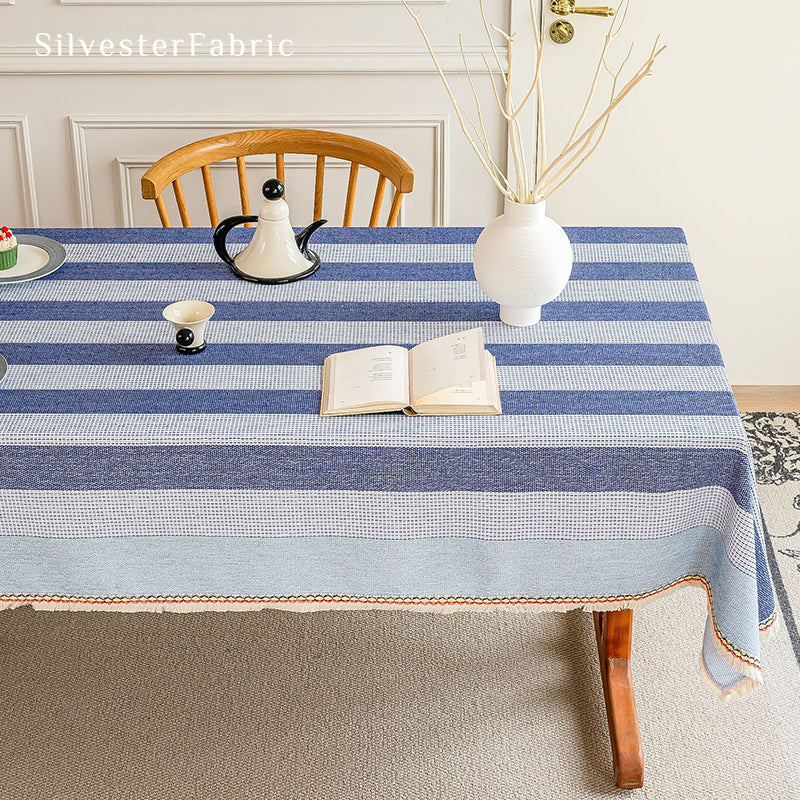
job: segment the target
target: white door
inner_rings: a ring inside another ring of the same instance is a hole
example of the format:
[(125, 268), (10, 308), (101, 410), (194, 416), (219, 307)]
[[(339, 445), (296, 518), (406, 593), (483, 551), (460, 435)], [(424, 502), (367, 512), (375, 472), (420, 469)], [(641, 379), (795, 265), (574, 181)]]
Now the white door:
[[(631, 41), (637, 43), (628, 66), (635, 69), (644, 61), (658, 32), (668, 47), (656, 63), (652, 76), (643, 81), (615, 112), (603, 142), (578, 173), (548, 201), (548, 214), (564, 225), (679, 226), (684, 229), (733, 384), (800, 384), (800, 257), (796, 237), (800, 229), (800, 145), (800, 103), (795, 83), (800, 71), (800, 50), (794, 37), (800, 26), (800, 3), (783, 3), (779, 13), (737, 0), (710, 7), (687, 0), (632, 0), (627, 18), (609, 59), (613, 67), (624, 57)], [(557, 153), (572, 128), (586, 96), (609, 19), (574, 14), (562, 18), (549, 11), (550, 0), (543, 0), (545, 29), (558, 19), (568, 19), (575, 31), (572, 42), (556, 45), (547, 37), (544, 90), (549, 154)], [(514, 24), (522, 25), (528, 0), (512, 0)], [(608, 81), (598, 93), (597, 110), (601, 110), (609, 89)]]

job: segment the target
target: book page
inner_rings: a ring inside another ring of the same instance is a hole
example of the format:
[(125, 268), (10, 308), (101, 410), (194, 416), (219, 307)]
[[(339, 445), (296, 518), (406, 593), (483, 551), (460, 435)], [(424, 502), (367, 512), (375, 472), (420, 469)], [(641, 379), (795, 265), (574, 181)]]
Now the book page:
[(488, 406), (489, 402), (487, 384), (484, 380), (472, 383), (461, 384), (441, 390), (425, 396), (421, 407), (428, 406), (451, 406), (456, 408), (463, 406), (469, 407)]
[(482, 328), (467, 330), (425, 342), (411, 349), (409, 354), (410, 364), (412, 404), (422, 398), (439, 391), (464, 384), (470, 384), (486, 379), (483, 334)]
[(330, 357), (329, 412), (353, 406), (363, 406), (375, 403), (393, 403), (405, 405), (409, 402), (408, 369), (408, 351), (401, 347), (387, 345), (360, 349), (338, 353)]
[(462, 413), (474, 412), (479, 413), (501, 413), (501, 407), (496, 372), (496, 366), (494, 358), (488, 351), (484, 351), (485, 355), (487, 379), (469, 384), (460, 384), (434, 393), (425, 397), (423, 403), (418, 405), (414, 411), (421, 414), (430, 413), (459, 413), (459, 409), (463, 409)]

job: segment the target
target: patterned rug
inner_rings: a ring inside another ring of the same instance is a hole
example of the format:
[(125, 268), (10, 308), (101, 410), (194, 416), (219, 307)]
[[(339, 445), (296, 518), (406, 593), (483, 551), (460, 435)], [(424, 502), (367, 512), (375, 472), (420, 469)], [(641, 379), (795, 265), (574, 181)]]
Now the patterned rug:
[(797, 628), (800, 623), (800, 413), (775, 413), (756, 412), (741, 415), (752, 446), (759, 494), (766, 533), (766, 551), (778, 601), (795, 656), (800, 666), (800, 633)]

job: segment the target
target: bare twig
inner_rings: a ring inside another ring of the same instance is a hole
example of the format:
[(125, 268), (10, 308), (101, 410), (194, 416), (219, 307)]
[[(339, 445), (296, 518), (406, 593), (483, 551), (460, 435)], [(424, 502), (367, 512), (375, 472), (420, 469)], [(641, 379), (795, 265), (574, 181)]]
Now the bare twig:
[(501, 179), (508, 185), (506, 178), (495, 162), (492, 155), (491, 150), (490, 140), (485, 127), (480, 100), (468, 64), (466, 57), (461, 34), (459, 34), (459, 46), (466, 74), (473, 94), (480, 131), (479, 137), (488, 162), (497, 177)]
[[(436, 56), (429, 39), (419, 19), (419, 12), (412, 11), (406, 0), (402, 0), (404, 6), (415, 22), (422, 36), (435, 67), (444, 85), (459, 122), (461, 129), (484, 169), (502, 193), (508, 197), (508, 191), (498, 179), (493, 170), (484, 157), (467, 128), (464, 111), (456, 99), (445, 74)], [(508, 199), (518, 200), (516, 195)]]
[[(459, 43), (464, 66), (473, 95), (481, 131), (480, 138), (489, 163), (495, 173), (496, 177), (504, 183), (507, 188), (506, 197), (509, 192), (515, 194), (508, 179), (496, 162), (491, 154), (489, 139), (483, 122), (482, 109), (475, 85), (467, 62), (463, 44), (462, 37), (459, 33)], [(494, 74), (486, 58), (485, 53), (480, 53), (487, 70), (498, 107), (504, 117), (508, 119), (505, 111), (504, 104), (500, 97), (494, 78)], [(474, 129), (474, 124), (468, 119)]]
[[(539, 27), (534, 0), (529, 0), (529, 11), (534, 38), (537, 48), (537, 71), (534, 82), (536, 86), (537, 98), (536, 121), (536, 130), (534, 131), (535, 153), (533, 168), (532, 182), (535, 184), (544, 168), (547, 159), (544, 102), (543, 77), (541, 67), (545, 43), (545, 32), (544, 27), (539, 32)], [(535, 203), (535, 191), (532, 191), (526, 201)]]
[[(508, 139), (516, 177), (516, 187), (512, 188), (508, 176), (498, 165), (493, 156), (478, 92), (467, 61), (462, 36), (458, 37), (461, 56), (476, 108), (477, 124), (459, 103), (437, 58), (417, 12), (412, 11), (406, 0), (401, 1), (417, 25), (452, 105), (462, 131), (485, 171), (505, 197), (515, 202), (534, 203), (544, 200), (571, 178), (596, 150), (607, 131), (612, 113), (640, 82), (650, 74), (654, 63), (664, 50), (657, 37), (648, 58), (618, 92), (617, 88), (623, 71), (632, 54), (632, 46), (616, 71), (607, 66), (610, 47), (624, 25), (631, 0), (622, 0), (618, 13), (609, 27), (590, 85), (588, 95), (570, 135), (561, 150), (551, 162), (547, 162), (543, 77), (543, 58), (546, 31), (538, 25), (534, 0), (528, 0), (536, 54), (536, 62), (529, 86), (519, 102), (515, 104), (512, 89), (514, 69), (514, 35), (489, 22), (485, 13), (484, 0), (479, 0), (479, 9), (491, 52), (497, 69), (492, 68), (484, 52), (481, 56), (490, 80), (493, 95), (500, 113), (507, 123)], [(528, 165), (520, 121), (521, 113), (535, 93), (538, 101), (534, 137), (536, 153)], [(611, 76), (610, 97), (604, 109), (586, 126), (603, 70)], [(493, 33), (505, 40), (507, 59), (507, 70), (503, 67)], [(500, 73), (503, 84), (501, 93), (494, 75), (495, 71)]]
[[(666, 46), (658, 47), (658, 37), (649, 57), (634, 75), (589, 127), (572, 142), (567, 144), (561, 152), (545, 169), (535, 187), (535, 193), (541, 200), (541, 188), (549, 183), (551, 179), (562, 173), (565, 159), (569, 160), (578, 152), (584, 151), (590, 145), (587, 141), (604, 123), (607, 118), (616, 108), (644, 78), (651, 74), (652, 66), (658, 56), (665, 50)], [(553, 176), (556, 165), (559, 165), (559, 171)]]
[[(510, 121), (505, 109), (503, 100), (501, 98), (495, 81), (493, 75), (493, 71), (486, 57), (485, 53), (481, 53), (482, 58), (488, 74), (491, 80), (494, 95), (499, 108), (502, 115), (505, 119)], [(506, 79), (505, 73), (501, 70), (504, 80), (504, 86)]]
[[(504, 31), (495, 25), (490, 25), (491, 29), (502, 36), (506, 42), (508, 70), (505, 80), (505, 96), (502, 100), (492, 76), (492, 84), (495, 97), (501, 112), (509, 123), (508, 134), (516, 176), (517, 188), (517, 194), (524, 199), (529, 195), (528, 184), (527, 163), (521, 129), (518, 117), (521, 107), (514, 106), (512, 91), (513, 56), (515, 35)], [(488, 62), (484, 55), (484, 62), (491, 77), (491, 71), (488, 66)]]
[(604, 66), (607, 53), (612, 43), (624, 25), (629, 6), (629, 0), (623, 0), (622, 4), (610, 25), (604, 40), (604, 44), (591, 82), (588, 97), (568, 140), (568, 145), (574, 141), (585, 119), (594, 98), (601, 70)]
[[(558, 180), (560, 173), (552, 178), (547, 185), (541, 187), (541, 198), (545, 199), (563, 185), (588, 159), (597, 148), (602, 140), (608, 127), (611, 116), (609, 113), (599, 131), (597, 139), (586, 150), (582, 158), (567, 172), (565, 176)], [(604, 60), (603, 65), (612, 78), (612, 83), (610, 95), (610, 104), (615, 99), (617, 83), (622, 72), (633, 51), (633, 45), (631, 45), (627, 54), (616, 71), (610, 70)], [(591, 141), (591, 136), (587, 142)], [(574, 158), (570, 163), (574, 163)]]
[[(542, 200), (551, 194), (567, 180), (587, 159), (590, 154), (597, 148), (605, 133), (611, 116), (607, 115), (600, 129), (598, 139), (593, 141), (594, 134), (590, 135), (585, 142), (565, 164), (544, 184), (540, 184), (539, 191)], [(627, 54), (616, 71), (612, 71), (603, 60), (602, 67), (608, 72), (612, 79), (612, 83), (609, 103), (614, 102), (616, 95), (616, 87), (620, 76), (633, 51), (633, 45), (631, 45)], [(567, 177), (553, 185), (566, 172)], [(573, 167), (578, 161), (577, 166)]]
[(505, 110), (507, 118), (511, 121), (508, 131), (516, 175), (516, 184), (517, 194), (522, 197), (527, 197), (527, 178), (524, 161), (521, 151), (521, 138), (519, 134), (519, 125), (515, 124), (515, 109), (513, 103), (512, 92), (513, 47), (514, 37), (496, 29), (507, 39), (507, 54), (508, 68), (505, 97)]
[(507, 82), (503, 68), (496, 47), (485, 12), (483, 0), (479, 0), (479, 7), (484, 27), (498, 70), (503, 78), (504, 84), (508, 83)]

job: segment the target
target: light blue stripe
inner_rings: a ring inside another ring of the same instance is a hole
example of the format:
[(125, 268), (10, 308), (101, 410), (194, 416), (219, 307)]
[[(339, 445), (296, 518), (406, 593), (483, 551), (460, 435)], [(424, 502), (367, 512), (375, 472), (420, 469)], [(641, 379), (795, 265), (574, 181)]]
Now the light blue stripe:
[[(334, 244), (320, 243), (315, 248), (323, 261), (355, 263), (394, 264), (411, 263), (463, 263), (472, 261), (473, 245), (464, 243), (404, 243), (354, 244), (350, 243)], [(65, 245), (69, 262), (175, 262), (198, 263), (221, 262), (209, 240), (208, 244), (159, 243), (145, 244), (86, 243)], [(576, 243), (572, 245), (575, 262), (690, 262), (688, 247), (682, 243), (637, 243)]]
[[(469, 540), (359, 541), (344, 539), (290, 539), (276, 540), (187, 537), (164, 537), (62, 540), (7, 537), (0, 539), (0, 594), (44, 594), (111, 597), (204, 595), (265, 597), (322, 594), (395, 597), (489, 597), (578, 598), (627, 596), (647, 593), (687, 574), (703, 574), (711, 581), (716, 622), (724, 636), (752, 658), (759, 659), (758, 612), (755, 582), (729, 564), (719, 533), (703, 525), (657, 541), (581, 541), (493, 542)], [(714, 659), (707, 641), (705, 649), (708, 662)]]
[[(609, 365), (700, 366), (723, 366), (719, 349), (714, 345), (598, 345), (554, 344), (532, 345), (492, 344), (491, 352), (500, 364), (558, 365), (563, 364)], [(75, 344), (12, 343), (4, 342), (2, 352), (8, 363), (27, 364), (185, 364), (186, 358), (176, 352), (171, 343), (151, 344), (104, 343)], [(328, 355), (342, 348), (329, 344), (221, 344), (217, 341), (201, 355), (204, 364), (295, 364), (320, 365)]]
[[(194, 263), (190, 265), (180, 262), (156, 262), (84, 262), (68, 264), (48, 277), (47, 283), (74, 280), (185, 280), (190, 269), (192, 280), (223, 280), (233, 284), (239, 280), (222, 262)], [(404, 263), (401, 268), (395, 265), (336, 263), (326, 261), (310, 280), (317, 281), (364, 280), (376, 281), (401, 279), (411, 281), (475, 281), (471, 262), (457, 263)], [(578, 280), (698, 280), (693, 265), (687, 262), (659, 263), (578, 262), (573, 265), (572, 278)], [(0, 297), (10, 287), (0, 285)]]
[[(63, 280), (58, 282), (37, 281), (12, 285), (3, 290), (2, 298), (7, 301), (44, 302), (141, 302), (156, 301), (168, 303), (190, 297), (200, 297), (209, 302), (325, 302), (357, 301), (367, 303), (426, 302), (452, 302), (467, 303), (486, 302), (486, 297), (475, 281), (303, 281), (282, 285), (264, 285), (241, 281), (114, 280), (104, 281)], [(560, 302), (577, 301), (691, 302), (703, 300), (697, 281), (609, 281), (571, 281), (559, 296)]]
[(597, 446), (734, 448), (749, 454), (749, 446), (739, 417), (662, 415), (569, 415), (523, 414), (494, 417), (433, 417), (411, 421), (397, 414), (326, 418), (310, 414), (218, 413), (196, 414), (122, 413), (80, 413), (7, 413), (0, 416), (0, 427), (5, 445), (124, 446), (188, 445), (194, 443), (226, 445), (237, 444), (257, 446), (278, 445), (336, 446), (445, 447)]
[[(703, 573), (717, 579), (720, 565), (733, 585), (725, 594), (727, 602), (717, 595), (727, 627), (736, 629), (744, 610), (754, 601), (754, 581), (728, 563), (718, 531), (702, 525), (658, 540), (513, 540), (498, 542), (471, 539), (351, 540), (345, 537), (262, 539), (258, 538), (167, 536), (60, 539), (8, 536), (0, 537), (0, 593), (42, 593), (111, 596), (192, 594), (261, 596), (324, 593), (415, 597), (436, 596), (495, 597), (578, 597), (646, 593), (685, 574)], [(757, 627), (757, 610), (754, 605), (746, 616)]]
[[(118, 365), (74, 365), (68, 370), (52, 365), (10, 365), (4, 384), (6, 390), (132, 390), (155, 391), (204, 390), (259, 390), (268, 391), (321, 389), (322, 366), (266, 365), (193, 365), (180, 366)], [(725, 367), (589, 366), (531, 366), (498, 366), (498, 383), (503, 391), (557, 391), (561, 390), (634, 391), (723, 391), (729, 388)]]
[[(209, 340), (225, 344), (267, 343), (328, 344), (348, 344), (357, 345), (418, 343), (441, 336), (475, 327), (475, 322), (387, 322), (243, 321), (234, 322), (212, 319), (209, 325)], [(647, 321), (545, 321), (527, 328), (512, 327), (497, 321), (481, 322), (486, 343), (523, 345), (528, 344), (717, 344), (709, 321), (654, 322)], [(163, 321), (120, 322), (88, 320), (29, 321), (24, 319), (0, 321), (0, 342), (85, 343), (171, 343), (170, 325)]]

